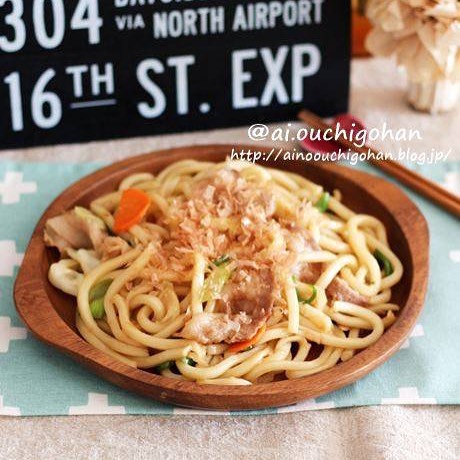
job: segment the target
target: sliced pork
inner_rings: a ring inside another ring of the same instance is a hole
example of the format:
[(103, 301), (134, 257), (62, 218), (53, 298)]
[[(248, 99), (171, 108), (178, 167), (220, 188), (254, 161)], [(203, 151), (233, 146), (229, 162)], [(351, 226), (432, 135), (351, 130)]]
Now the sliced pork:
[(271, 315), (276, 294), (276, 288), (273, 272), (268, 268), (245, 268), (238, 270), (232, 278), (226, 285), (222, 294), (222, 299), (217, 302), (223, 311), (219, 313), (202, 313), (195, 315), (187, 322), (180, 335), (185, 338), (196, 340), (203, 344), (219, 343), (223, 342), (230, 343), (240, 342), (251, 339)]
[[(285, 232), (285, 236), (287, 243), (287, 249), (295, 254), (300, 254), (306, 252), (320, 251), (322, 249), (308, 230), (300, 227), (291, 225), (288, 231)], [(300, 281), (310, 284), (315, 284), (323, 270), (323, 263), (307, 263), (305, 262), (295, 271)]]
[(367, 297), (360, 294), (349, 286), (343, 279), (336, 277), (329, 285), (326, 291), (327, 296), (330, 301), (342, 301), (351, 303), (362, 306), (367, 306), (369, 300)]
[(251, 339), (255, 335), (257, 331), (267, 320), (272, 313), (276, 292), (275, 280), (273, 272), (270, 268), (262, 268), (258, 269), (250, 268), (246, 268), (238, 271), (226, 285), (223, 293), (222, 300), (227, 314), (232, 320), (237, 322), (240, 327), (236, 335), (229, 340), (230, 343), (242, 341)]
[(200, 313), (193, 316), (186, 324), (181, 332), (181, 336), (188, 339), (195, 340), (203, 344), (211, 344), (231, 341), (237, 334), (241, 326), (236, 321), (232, 321), (227, 315), (212, 313)]

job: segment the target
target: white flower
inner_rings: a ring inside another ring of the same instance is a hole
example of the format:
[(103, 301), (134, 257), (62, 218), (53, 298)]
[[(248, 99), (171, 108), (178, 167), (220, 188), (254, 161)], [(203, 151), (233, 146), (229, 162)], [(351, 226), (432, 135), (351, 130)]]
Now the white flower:
[(370, 0), (367, 7), (367, 15), (374, 26), (367, 39), (366, 45), (370, 52), (376, 55), (387, 56), (395, 55), (398, 63), (406, 68), (410, 81), (419, 83), (432, 82), (446, 78), (455, 81), (460, 80), (460, 2), (456, 0)]

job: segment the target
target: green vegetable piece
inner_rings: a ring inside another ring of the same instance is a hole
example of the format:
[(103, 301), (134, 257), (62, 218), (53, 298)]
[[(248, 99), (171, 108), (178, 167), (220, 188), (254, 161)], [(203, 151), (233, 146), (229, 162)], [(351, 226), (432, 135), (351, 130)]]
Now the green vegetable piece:
[(170, 369), (172, 362), (170, 361), (166, 361), (155, 367), (155, 369), (157, 372), (161, 372), (167, 369)]
[(312, 290), (312, 294), (311, 295), (308, 299), (304, 299), (299, 293), (297, 290), (297, 295), (299, 302), (311, 304), (316, 298), (317, 296), (317, 289), (315, 285), (308, 285), (310, 286)]
[(394, 271), (394, 267), (390, 261), (380, 250), (376, 249), (373, 254), (377, 261), (380, 267), (384, 272), (385, 275), (387, 276), (391, 275)]
[(193, 358), (186, 357), (184, 359), (183, 357), (183, 362), (188, 365), (194, 367), (196, 367), (197, 363), (197, 362), (192, 359)]
[(93, 301), (104, 297), (111, 284), (113, 280), (111, 279), (106, 279), (102, 281), (101, 281), (93, 286), (90, 291), (89, 294), (89, 300), (90, 304)]
[(98, 298), (90, 302), (90, 309), (92, 316), (96, 319), (100, 319), (104, 317), (105, 313), (104, 302), (104, 298), (102, 297), (103, 298)]
[(90, 211), (85, 208), (78, 206), (74, 207), (74, 212), (77, 217), (89, 223), (92, 223), (96, 225), (102, 230), (106, 230), (106, 226), (103, 220), (101, 219)]
[(230, 262), (231, 258), (227, 255), (223, 255), (213, 261), (213, 265), (219, 267)]
[(246, 352), (252, 350), (254, 347), (254, 345), (252, 345), (242, 350), (241, 352)]
[(325, 212), (328, 210), (330, 198), (330, 194), (328, 192), (324, 192), (326, 193), (323, 193), (315, 205), (316, 207), (319, 211), (324, 213)]
[(201, 296), (201, 302), (207, 302), (213, 300), (219, 296), (226, 282), (230, 279), (232, 272), (227, 265), (221, 265), (223, 266), (218, 266), (213, 269), (205, 281), (204, 284)]

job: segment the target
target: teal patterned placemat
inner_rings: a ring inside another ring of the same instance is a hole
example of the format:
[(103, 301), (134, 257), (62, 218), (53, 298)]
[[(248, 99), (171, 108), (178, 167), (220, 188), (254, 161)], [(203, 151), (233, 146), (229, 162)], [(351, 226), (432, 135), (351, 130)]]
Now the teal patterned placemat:
[[(136, 396), (107, 383), (57, 351), (37, 341), (26, 331), (16, 313), (12, 298), (12, 290), (15, 276), (35, 224), (46, 207), (69, 184), (98, 168), (102, 164), (64, 164), (0, 162), (0, 415), (132, 414), (168, 414), (209, 413), (175, 408)], [(424, 311), (409, 339), (398, 353), (377, 370), (354, 384), (325, 396), (286, 408), (244, 413), (278, 413), (291, 411), (367, 405), (394, 404), (460, 404), (460, 367), (458, 363), (459, 337), (460, 221), (413, 193), (409, 193), (428, 220), (431, 234), (431, 264), (428, 294)], [(458, 161), (416, 168), (423, 174), (459, 192), (460, 173)], [(366, 164), (358, 167), (378, 175), (382, 175)]]

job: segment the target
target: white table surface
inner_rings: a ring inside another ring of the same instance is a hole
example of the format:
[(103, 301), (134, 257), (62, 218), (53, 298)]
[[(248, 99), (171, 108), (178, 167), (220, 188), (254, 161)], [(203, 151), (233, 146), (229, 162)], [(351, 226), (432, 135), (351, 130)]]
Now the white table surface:
[[(256, 416), (91, 416), (0, 418), (0, 459), (135, 459), (139, 458), (158, 459), (234, 459), (304, 458), (325, 459), (346, 458), (355, 459), (455, 459), (460, 457), (460, 412), (457, 407), (425, 406), (387, 406), (377, 407), (326, 410), (280, 415)], [(402, 127), (419, 129), (423, 136), (422, 141), (404, 142), (389, 141), (376, 144), (392, 150), (409, 146), (414, 150), (452, 149), (451, 157), (460, 158), (458, 139), (460, 124), (460, 110), (436, 117), (414, 112), (404, 103), (404, 79), (396, 70), (392, 62), (380, 59), (354, 60), (352, 76), (351, 112), (366, 121), (367, 126), (380, 126), (385, 121), (395, 129)], [(245, 127), (204, 132), (31, 149), (3, 152), (0, 158), (21, 159), (32, 161), (63, 161), (116, 160), (136, 154), (158, 149), (191, 144), (249, 142)]]

